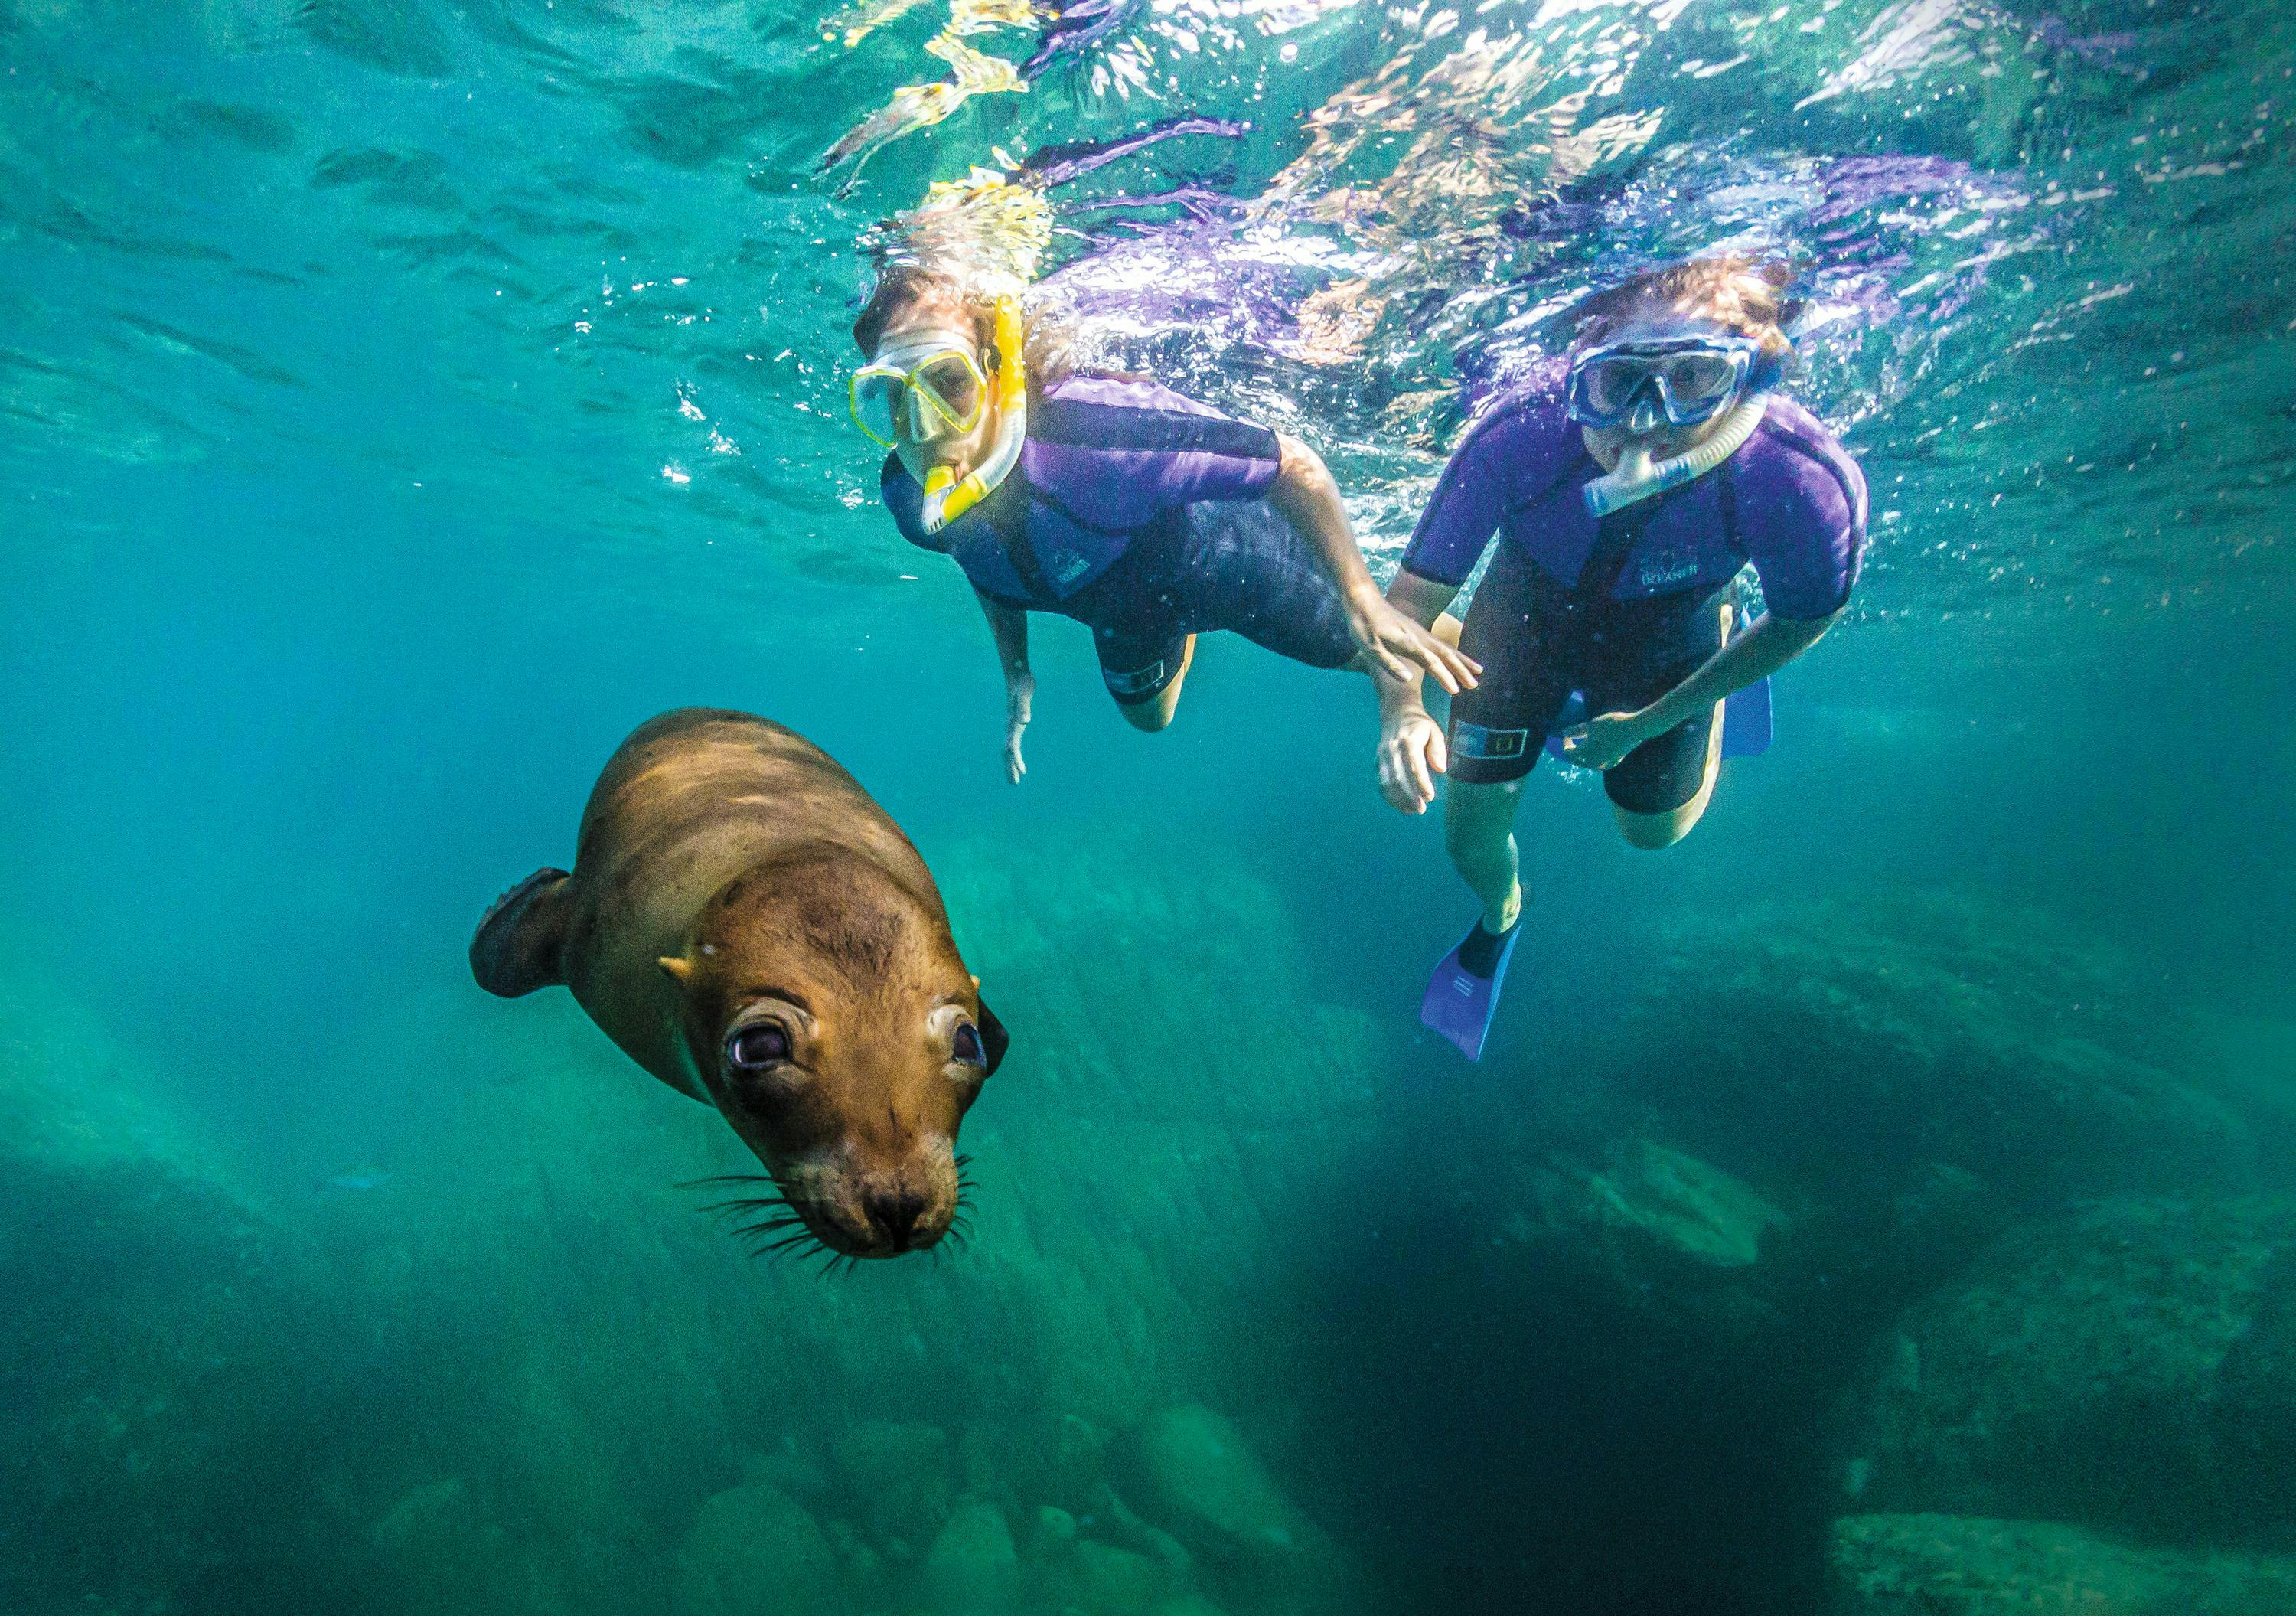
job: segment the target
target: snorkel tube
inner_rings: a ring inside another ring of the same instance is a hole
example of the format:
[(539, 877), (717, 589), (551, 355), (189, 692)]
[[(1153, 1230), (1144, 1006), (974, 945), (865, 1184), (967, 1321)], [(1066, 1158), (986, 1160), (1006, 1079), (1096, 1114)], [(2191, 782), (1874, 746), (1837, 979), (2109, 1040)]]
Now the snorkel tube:
[(1021, 316), (1016, 299), (1004, 296), (996, 303), (994, 333), (998, 365), (994, 385), (997, 422), (992, 446), (985, 462), (960, 481), (946, 464), (931, 467), (924, 482), (921, 521), (925, 534), (937, 534), (996, 488), (1016, 466), (1027, 432), (1027, 395)]
[(1582, 496), (1588, 513), (1598, 521), (1634, 503), (1691, 481), (1720, 465), (1747, 441), (1762, 420), (1767, 404), (1767, 394), (1756, 390), (1738, 400), (1712, 435), (1679, 455), (1655, 463), (1645, 447), (1631, 435), (1622, 447), (1614, 471), (1583, 486)]

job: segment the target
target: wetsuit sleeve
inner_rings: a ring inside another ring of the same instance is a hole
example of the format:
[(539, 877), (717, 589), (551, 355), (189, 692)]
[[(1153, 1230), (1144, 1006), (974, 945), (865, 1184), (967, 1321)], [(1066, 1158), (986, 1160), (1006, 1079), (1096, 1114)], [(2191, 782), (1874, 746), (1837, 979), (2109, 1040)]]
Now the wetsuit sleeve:
[(1136, 529), (1165, 511), (1202, 501), (1250, 501), (1265, 496), (1280, 472), (1281, 452), (1275, 434), (1265, 426), (1236, 419), (1159, 386), (1127, 379), (1077, 378), (1031, 407), (1029, 442), (1023, 452), (1029, 481), (1080, 520), (1105, 530)]
[(1400, 566), (1428, 581), (1456, 587), (1464, 584), (1498, 528), (1505, 509), (1510, 483), (1509, 468), (1504, 444), (1505, 415), (1488, 418), (1471, 430), (1445, 468), (1404, 554)]
[(1742, 542), (1759, 575), (1766, 608), (1780, 618), (1808, 621), (1826, 618), (1845, 606), (1859, 572), (1866, 535), (1867, 494), (1862, 472), (1830, 439), (1791, 441), (1783, 453), (1762, 457), (1759, 468), (1739, 480)]
[(888, 454), (881, 472), (881, 497), (904, 537), (919, 547), (942, 554), (947, 553), (948, 542), (946, 535), (927, 535), (922, 524), (922, 490), (901, 463), (897, 454)]

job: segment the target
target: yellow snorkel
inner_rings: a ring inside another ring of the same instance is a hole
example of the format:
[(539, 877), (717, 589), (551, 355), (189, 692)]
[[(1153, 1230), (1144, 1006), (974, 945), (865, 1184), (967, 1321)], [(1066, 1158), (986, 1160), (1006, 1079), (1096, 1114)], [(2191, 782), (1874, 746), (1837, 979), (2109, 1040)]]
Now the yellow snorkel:
[(1017, 299), (1009, 296), (996, 299), (994, 331), (998, 365), (994, 383), (997, 422), (992, 448), (982, 464), (959, 481), (947, 465), (936, 465), (928, 472), (923, 487), (922, 525), (926, 534), (937, 534), (996, 489), (1017, 464), (1027, 431), (1027, 389), (1023, 358), (1022, 321)]

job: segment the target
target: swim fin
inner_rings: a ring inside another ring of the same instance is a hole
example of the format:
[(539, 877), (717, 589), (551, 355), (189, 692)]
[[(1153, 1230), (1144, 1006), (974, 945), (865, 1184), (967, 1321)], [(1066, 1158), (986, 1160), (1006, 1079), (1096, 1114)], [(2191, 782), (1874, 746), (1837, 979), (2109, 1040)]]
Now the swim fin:
[(1464, 967), (1460, 953), (1475, 935), (1474, 930), (1442, 959), (1430, 980), (1420, 1012), (1423, 1023), (1452, 1041), (1468, 1059), (1479, 1062), (1512, 955), (1522, 928), (1520, 917), (1504, 936), (1490, 975), (1480, 976)]
[(1772, 741), (1772, 707), (1770, 680), (1766, 677), (1733, 693), (1726, 700), (1723, 718), (1722, 754), (1724, 758), (1755, 756), (1767, 751)]

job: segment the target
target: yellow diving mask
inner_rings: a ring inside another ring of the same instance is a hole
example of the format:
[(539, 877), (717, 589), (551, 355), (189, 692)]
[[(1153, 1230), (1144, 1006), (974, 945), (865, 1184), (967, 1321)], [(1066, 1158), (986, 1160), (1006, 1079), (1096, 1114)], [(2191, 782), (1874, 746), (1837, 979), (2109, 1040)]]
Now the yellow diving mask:
[(918, 443), (970, 431), (980, 422), (988, 398), (989, 382), (967, 345), (949, 333), (933, 332), (886, 341), (873, 362), (856, 372), (849, 384), (849, 401), (854, 422), (872, 441), (890, 450), (904, 436)]

